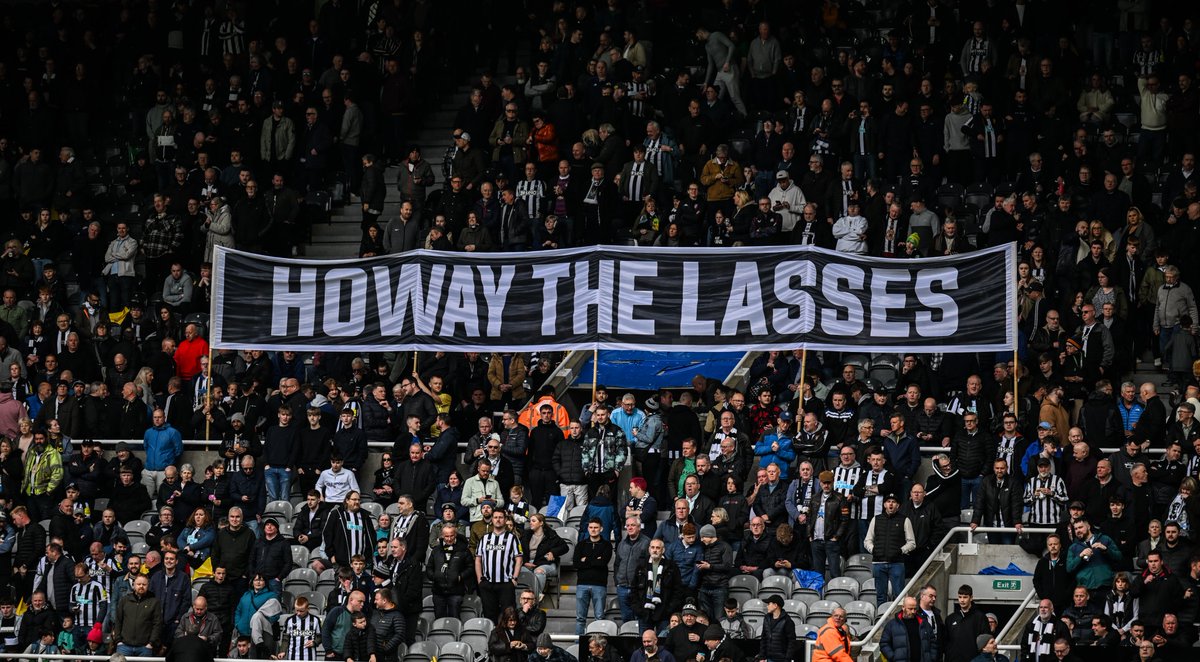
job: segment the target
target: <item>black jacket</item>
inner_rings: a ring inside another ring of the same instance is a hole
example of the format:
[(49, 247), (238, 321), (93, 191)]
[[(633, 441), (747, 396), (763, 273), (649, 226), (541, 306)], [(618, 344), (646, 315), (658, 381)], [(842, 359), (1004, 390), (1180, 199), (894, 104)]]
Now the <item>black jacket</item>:
[(250, 577), (260, 573), (269, 578), (275, 578), (282, 581), (291, 569), (291, 554), (289, 542), (281, 535), (277, 535), (274, 539), (260, 538), (255, 542), (251, 558), (250, 569)]
[(780, 617), (772, 619), (768, 614), (763, 620), (758, 658), (772, 660), (788, 660), (793, 659), (792, 648), (796, 640), (795, 627), (794, 623), (787, 613), (781, 613)]
[[(658, 579), (658, 590), (651, 591), (650, 578), (650, 561), (648, 557), (640, 560), (637, 565), (632, 586), (631, 599), (635, 612), (648, 621), (659, 622), (665, 620), (679, 609), (683, 596), (680, 574), (675, 562), (665, 558), (660, 562), (661, 568)], [(659, 602), (654, 602), (655, 597), (659, 598)]]
[(1035, 569), (1034, 578), (1034, 586), (1039, 599), (1050, 599), (1054, 605), (1055, 612), (1059, 613), (1065, 608), (1071, 604), (1071, 598), (1075, 583), (1073, 579), (1066, 570), (1066, 559), (1061, 554), (1059, 560), (1052, 566), (1048, 555), (1044, 555), (1039, 561)]
[(255, 533), (244, 525), (235, 532), (227, 528), (218, 530), (213, 544), (211, 557), (213, 567), (226, 567), (229, 578), (237, 578), (248, 577), (251, 559), (255, 543)]
[[(526, 530), (523, 536), (522, 545), (525, 552), (525, 560), (537, 566), (544, 565), (558, 565), (562, 557), (569, 549), (569, 544), (559, 536), (557, 532), (549, 526), (544, 526), (543, 531), (543, 538), (540, 544), (535, 548), (530, 548), (530, 540), (532, 536), (532, 530)], [(546, 558), (546, 553), (552, 553), (555, 559), (551, 560)]]
[(1016, 483), (1012, 475), (1006, 475), (1001, 483), (999, 483), (993, 475), (982, 478), (975, 504), (971, 523), (992, 526), (997, 515), (1001, 516), (1005, 527), (1020, 523), (1023, 510), (1023, 491), (1020, 485)]
[(452, 546), (446, 546), (441, 540), (431, 548), (426, 565), (426, 575), (432, 584), (434, 592), (445, 595), (464, 595), (468, 578), (473, 578), (474, 569), (473, 556), (468, 549), (467, 541), (460, 536)]
[(553, 467), (560, 483), (568, 485), (580, 485), (586, 482), (583, 472), (582, 461), (582, 439), (573, 439), (567, 438), (555, 448), (553, 459)]

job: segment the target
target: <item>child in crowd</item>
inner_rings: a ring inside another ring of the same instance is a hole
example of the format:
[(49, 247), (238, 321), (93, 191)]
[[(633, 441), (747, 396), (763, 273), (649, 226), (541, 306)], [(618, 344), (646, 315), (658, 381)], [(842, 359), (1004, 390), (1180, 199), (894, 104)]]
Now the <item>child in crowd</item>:
[(24, 653), (28, 654), (51, 655), (58, 655), (60, 650), (56, 644), (56, 636), (53, 631), (46, 629), (39, 632), (39, 639), (31, 644), (25, 649)]
[(375, 637), (365, 612), (359, 611), (352, 616), (352, 629), (346, 634), (343, 646), (343, 657), (349, 662), (364, 662), (369, 660), (368, 641)]
[(59, 650), (68, 653), (76, 651), (76, 645), (74, 631), (74, 621), (73, 616), (69, 615), (62, 619), (62, 630), (58, 633), (56, 643)]

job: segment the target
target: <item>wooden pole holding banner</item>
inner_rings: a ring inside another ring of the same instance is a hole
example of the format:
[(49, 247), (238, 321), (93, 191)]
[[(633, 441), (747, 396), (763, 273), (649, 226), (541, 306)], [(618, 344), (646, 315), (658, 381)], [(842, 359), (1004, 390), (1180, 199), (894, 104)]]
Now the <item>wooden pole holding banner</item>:
[(796, 413), (794, 411), (794, 417), (798, 417), (803, 410), (804, 403), (803, 396), (803, 386), (805, 385), (806, 373), (807, 350), (802, 348), (801, 365), (799, 376), (799, 387), (798, 396), (799, 402)]
[(594, 404), (596, 400), (598, 377), (598, 346), (593, 351), (593, 368), (592, 383), (591, 400)]
[(414, 350), (412, 358), (412, 368), (411, 372), (414, 377), (418, 374), (418, 352)]

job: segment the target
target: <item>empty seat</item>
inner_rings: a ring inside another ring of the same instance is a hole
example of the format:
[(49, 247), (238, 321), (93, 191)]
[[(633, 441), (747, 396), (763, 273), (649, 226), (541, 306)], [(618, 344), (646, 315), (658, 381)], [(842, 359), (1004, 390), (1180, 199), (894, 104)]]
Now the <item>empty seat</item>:
[(861, 615), (873, 620), (875, 616), (876, 608), (874, 603), (860, 600), (856, 600), (846, 603), (844, 606), (848, 616)]
[[(292, 559), (294, 564), (302, 568), (306, 568), (309, 562), (310, 554), (309, 550), (304, 545), (291, 545)], [(315, 578), (314, 580), (314, 587), (315, 585)]]
[(622, 636), (639, 636), (639, 629), (640, 623), (636, 621), (630, 621), (621, 625), (619, 629), (619, 634)]
[(794, 580), (790, 577), (782, 576), (765, 577), (761, 583), (757, 594), (760, 599), (764, 599), (772, 595), (776, 595), (785, 600), (790, 599), (795, 588)]
[(569, 655), (574, 659), (578, 659), (579, 652), (579, 648), (578, 644), (573, 644), (566, 649), (566, 650)]
[(587, 627), (585, 631), (586, 634), (603, 634), (612, 637), (616, 637), (619, 633), (619, 629), (617, 625), (614, 621), (606, 619), (602, 619), (591, 622)]
[(131, 552), (138, 555), (143, 556), (151, 550), (148, 544), (142, 541), (132, 543)]
[(858, 581), (849, 577), (834, 577), (829, 580), (825, 587), (825, 598), (831, 600), (836, 598), (844, 602), (848, 602), (857, 599), (860, 591)]
[(993, 189), (989, 184), (983, 183), (977, 183), (970, 186), (966, 189), (964, 197), (964, 202), (976, 205), (982, 209), (990, 209), (994, 205), (993, 196)]
[(947, 183), (938, 188), (936, 194), (939, 207), (946, 209), (957, 209), (962, 203), (965, 190), (960, 184), (952, 183)]
[(822, 616), (822, 622), (831, 615), (834, 610), (841, 607), (839, 602), (831, 600), (820, 600), (809, 604), (809, 622), (815, 616)]
[(488, 647), (487, 642), (494, 625), (490, 619), (484, 618), (472, 618), (464, 622), (460, 640), (470, 645), (475, 653), (477, 662), (488, 658)]
[(796, 628), (796, 634), (798, 638), (806, 638), (815, 640), (819, 631), (819, 627), (810, 624), (806, 624)]
[(728, 592), (728, 597), (735, 599), (741, 604), (758, 595), (760, 587), (757, 578), (751, 575), (735, 575), (730, 580)]
[(283, 518), (289, 521), (293, 518), (294, 512), (292, 504), (284, 500), (276, 500), (268, 503), (264, 512), (264, 518), (271, 517)]
[(484, 617), (479, 617), (470, 619), (464, 622), (461, 631), (464, 635), (474, 633), (481, 633), (485, 635), (489, 635), (495, 626), (493, 621)]
[(438, 660), (449, 662), (474, 662), (474, 654), (472, 646), (464, 642), (458, 641), (450, 641), (441, 645)]
[(477, 594), (469, 593), (464, 595), (460, 611), (460, 618), (464, 623), (482, 616), (482, 600)]
[(822, 599), (822, 597), (817, 590), (809, 588), (798, 588), (793, 591), (791, 598), (802, 601), (810, 605), (813, 603)]
[(460, 638), (462, 630), (462, 623), (458, 618), (452, 617), (445, 617), (441, 618), (437, 618), (433, 623), (427, 636), (427, 640), (438, 645), (445, 652), (445, 644), (458, 641)]
[(762, 625), (766, 617), (767, 612), (765, 602), (757, 598), (753, 598), (745, 602), (742, 606), (742, 615), (746, 622), (759, 634), (762, 630)]
[(286, 590), (291, 590), (298, 594), (305, 591), (311, 591), (316, 588), (318, 579), (317, 573), (313, 570), (308, 568), (297, 568), (288, 573), (284, 581), (283, 586)]
[(614, 623), (621, 618), (621, 612), (618, 598), (614, 597), (608, 599), (605, 603), (605, 608), (604, 619), (612, 620)]
[(323, 613), (326, 611), (326, 602), (327, 598), (325, 594), (313, 590), (309, 590), (300, 594), (301, 597), (305, 597), (309, 602), (309, 606)]
[(430, 662), (439, 652), (438, 648), (435, 644), (425, 641), (415, 641), (408, 649), (402, 660), (405, 662)]
[(377, 520), (384, 511), (384, 506), (376, 502), (361, 502), (361, 508), (372, 515), (373, 519)]
[(843, 570), (843, 573), (846, 578), (850, 578), (859, 583), (859, 594), (862, 594), (863, 590), (862, 585), (868, 580), (872, 579), (872, 573), (869, 568), (851, 567)]
[(328, 568), (319, 574), (316, 586), (319, 589), (334, 589), (337, 585), (337, 572), (336, 568)]
[(847, 568), (854, 567), (861, 567), (870, 570), (872, 563), (872, 555), (868, 553), (861, 553), (859, 554), (855, 554), (850, 557), (847, 564)]
[(143, 536), (149, 532), (150, 528), (150, 522), (143, 519), (137, 519), (123, 524), (123, 527), (127, 534), (138, 533)]

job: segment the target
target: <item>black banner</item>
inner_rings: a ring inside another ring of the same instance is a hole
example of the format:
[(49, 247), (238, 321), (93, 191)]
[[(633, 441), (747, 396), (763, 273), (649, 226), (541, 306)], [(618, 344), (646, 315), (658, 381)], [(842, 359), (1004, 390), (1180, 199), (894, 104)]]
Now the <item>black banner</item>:
[(1013, 246), (924, 260), (887, 260), (800, 247), (656, 249), (605, 247), (523, 253), (458, 253), (419, 251), (368, 259), (338, 260), (278, 259), (219, 248), (215, 258), (215, 285), (211, 336), (213, 347), (337, 351), (430, 350), (525, 351), (531, 349), (646, 349), (664, 351), (790, 350), (794, 348), (878, 351), (998, 351), (1012, 349), (1015, 335), (1015, 255)]

